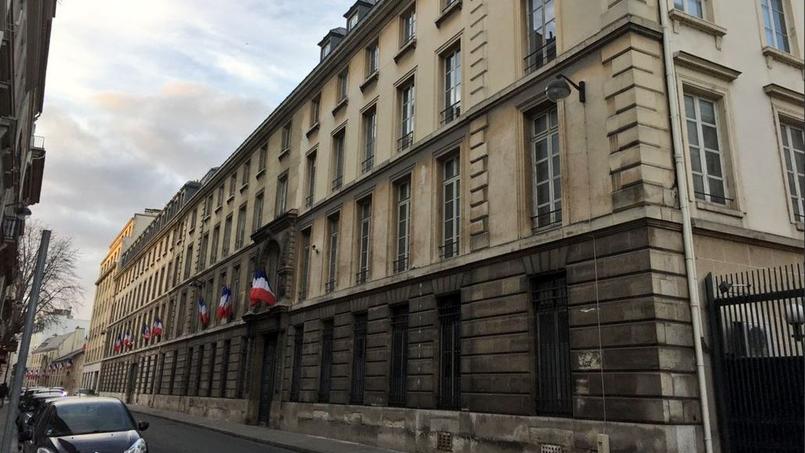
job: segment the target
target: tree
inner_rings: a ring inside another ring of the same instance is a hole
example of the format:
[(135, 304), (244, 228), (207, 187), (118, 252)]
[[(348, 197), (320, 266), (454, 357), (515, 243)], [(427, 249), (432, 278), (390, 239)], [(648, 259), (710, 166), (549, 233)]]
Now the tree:
[[(79, 306), (82, 293), (76, 268), (80, 252), (73, 246), (71, 237), (54, 233), (51, 237), (47, 253), (38, 304), (35, 315), (35, 325), (41, 329), (55, 322), (56, 315), (67, 312)], [(15, 332), (21, 331), (29, 303), (41, 234), (44, 228), (38, 221), (27, 221), (25, 234), (19, 238), (17, 262), (18, 267), (14, 282), (16, 286), (15, 302), (21, 305), (17, 311), (19, 315), (16, 319)]]

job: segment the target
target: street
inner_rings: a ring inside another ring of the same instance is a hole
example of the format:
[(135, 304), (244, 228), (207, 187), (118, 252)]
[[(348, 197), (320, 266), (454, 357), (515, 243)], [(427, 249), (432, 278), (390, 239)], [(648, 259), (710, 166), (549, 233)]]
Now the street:
[(132, 413), (137, 421), (149, 421), (150, 427), (144, 433), (149, 453), (221, 453), (226, 452), (249, 453), (290, 453), (292, 451), (254, 442), (236, 437), (173, 421), (137, 413)]

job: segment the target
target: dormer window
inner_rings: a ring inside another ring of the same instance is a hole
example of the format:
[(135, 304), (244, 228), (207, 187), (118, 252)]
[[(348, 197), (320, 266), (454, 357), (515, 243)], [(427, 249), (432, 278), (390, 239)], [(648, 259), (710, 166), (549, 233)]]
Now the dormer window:
[(354, 29), (358, 24), (359, 20), (359, 16), (358, 13), (355, 13), (348, 18), (347, 26), (347, 30), (350, 31)]
[(332, 43), (328, 42), (322, 46), (321, 53), (321, 58), (322, 60), (328, 56), (330, 54), (331, 50), (331, 44)]

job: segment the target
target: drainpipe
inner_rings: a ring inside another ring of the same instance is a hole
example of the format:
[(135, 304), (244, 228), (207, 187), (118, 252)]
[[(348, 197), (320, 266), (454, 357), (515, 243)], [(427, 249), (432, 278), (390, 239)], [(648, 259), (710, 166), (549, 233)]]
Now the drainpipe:
[(688, 291), (689, 291), (691, 316), (693, 328), (694, 344), (699, 391), (700, 395), (705, 448), (706, 453), (713, 453), (709, 403), (702, 344), (702, 319), (695, 258), (695, 253), (687, 182), (683, 152), (684, 147), (681, 132), (681, 118), (678, 100), (679, 96), (673, 59), (671, 52), (668, 0), (659, 0), (660, 10), (660, 21), (663, 33), (663, 55), (671, 121), (670, 123), (673, 145), (675, 168), (679, 203), (682, 216), (682, 228)]

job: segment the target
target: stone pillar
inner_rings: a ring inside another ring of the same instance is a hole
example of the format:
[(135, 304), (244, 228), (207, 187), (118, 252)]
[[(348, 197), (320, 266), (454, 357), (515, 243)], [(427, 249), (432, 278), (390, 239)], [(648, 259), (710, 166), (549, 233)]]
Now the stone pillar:
[(470, 212), (469, 218), (470, 222), (470, 248), (472, 252), (489, 246), (489, 215), (488, 192), (488, 151), (486, 139), (486, 133), (488, 126), (488, 120), (486, 115), (475, 119), (470, 123), (469, 138), (469, 159), (470, 163), (469, 168)]
[(487, 6), (485, 0), (468, 0), (469, 17), (469, 47), (468, 52), (462, 52), (466, 55), (469, 55), (468, 73), (469, 81), (469, 101), (462, 105), (462, 111), (468, 110), (470, 106), (486, 99), (488, 95), (486, 84), (486, 75), (488, 70), (487, 47), (488, 40), (486, 28)]

